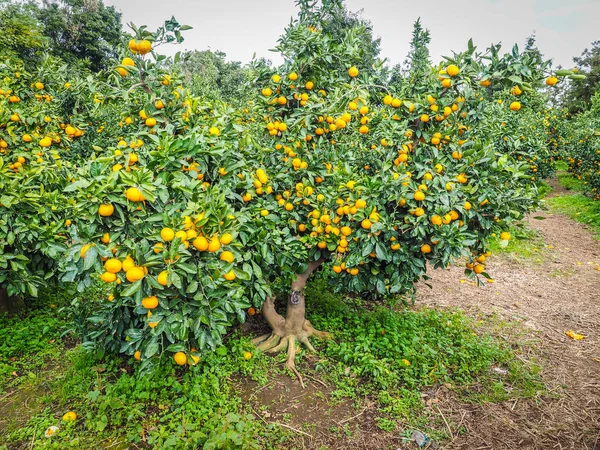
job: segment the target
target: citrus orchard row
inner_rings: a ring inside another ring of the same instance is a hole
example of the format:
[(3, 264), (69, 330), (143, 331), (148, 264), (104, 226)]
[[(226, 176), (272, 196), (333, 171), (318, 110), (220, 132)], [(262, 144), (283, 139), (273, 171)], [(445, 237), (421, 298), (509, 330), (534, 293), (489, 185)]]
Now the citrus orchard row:
[(600, 97), (597, 93), (592, 100), (592, 105), (590, 109), (572, 118), (568, 116), (568, 112), (559, 110), (556, 114), (563, 116), (555, 120), (554, 128), (555, 140), (560, 143), (563, 159), (567, 161), (569, 172), (582, 181), (588, 193), (596, 200), (600, 200), (600, 121), (598, 117), (600, 110)]
[[(263, 351), (288, 350), (288, 367), (294, 370), (296, 341), (312, 349), (309, 337), (326, 337), (305, 319), (304, 285), (313, 272), (320, 271), (336, 290), (370, 294), (371, 298), (412, 292), (429, 267), (440, 268), (466, 257), (466, 274), (479, 280), (490, 277), (485, 270), (489, 239), (509, 240), (508, 225), (538, 206), (537, 182), (551, 171), (541, 87), (558, 81), (539, 60), (517, 49), (501, 57), (496, 46), (480, 54), (474, 46), (418, 77), (417, 83), (384, 84), (375, 67), (362, 67), (358, 29), (345, 29), (334, 39), (324, 31), (324, 8), (304, 12), (285, 32), (279, 50), (295, 56), (276, 69), (258, 61), (249, 68), (248, 98), (238, 106), (196, 97), (186, 88), (176, 67), (154, 50), (168, 39), (164, 29), (154, 34), (138, 28), (133, 39), (124, 40), (122, 58), (112, 70), (95, 75), (72, 73), (49, 57), (38, 67), (26, 67), (16, 59), (1, 65), (0, 162), (0, 283), (12, 294), (35, 294), (36, 288), (57, 273), (62, 282), (76, 282), (80, 291), (100, 279), (107, 288), (107, 299), (90, 319), (87, 343), (133, 356), (145, 370), (171, 355), (177, 364), (196, 363), (202, 352), (217, 348), (230, 325), (244, 320), (248, 307), (259, 308), (274, 331), (256, 340)], [(274, 299), (279, 292), (289, 295), (286, 317), (275, 312)]]

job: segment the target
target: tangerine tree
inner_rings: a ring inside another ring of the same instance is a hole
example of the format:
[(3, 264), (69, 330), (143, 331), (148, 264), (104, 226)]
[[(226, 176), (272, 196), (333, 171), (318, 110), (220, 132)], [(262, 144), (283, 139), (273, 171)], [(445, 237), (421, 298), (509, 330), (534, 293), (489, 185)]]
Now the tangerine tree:
[[(46, 58), (36, 67), (30, 67), (10, 55), (0, 66), (0, 190), (0, 296), (4, 304), (26, 294), (35, 296), (39, 287), (55, 275), (60, 258), (68, 246), (67, 233), (71, 223), (63, 214), (64, 200), (63, 189), (68, 184), (73, 163), (63, 158), (73, 144), (84, 134), (83, 130), (63, 124), (61, 106), (63, 101), (71, 95), (64, 81), (53, 75), (62, 69), (61, 63), (53, 58)], [(65, 91), (54, 95), (58, 89)]]
[[(497, 234), (505, 244), (510, 237), (505, 228), (537, 205), (536, 171), (547, 141), (528, 134), (543, 127), (541, 88), (548, 67), (516, 49), (500, 58), (497, 46), (480, 53), (470, 42), (467, 49), (432, 67), (426, 52), (416, 52), (415, 68), (407, 80), (395, 73), (392, 84), (381, 61), (363, 67), (370, 30), (358, 21), (340, 27), (341, 3), (329, 1), (323, 6), (301, 2), (301, 14), (286, 30), (277, 45), (286, 62), (277, 69), (256, 61), (247, 71), (254, 79), (245, 83), (249, 99), (238, 108), (218, 99), (195, 96), (184, 83), (176, 62), (156, 53), (161, 44), (181, 40), (182, 27), (173, 18), (154, 34), (137, 27), (122, 48), (119, 60), (107, 71), (66, 81), (64, 71), (54, 75), (56, 96), (77, 88), (79, 102), (63, 102), (54, 122), (65, 162), (63, 171), (39, 170), (32, 181), (38, 189), (48, 183), (42, 177), (55, 177), (57, 218), (49, 202), (42, 217), (54, 241), (66, 249), (59, 261), (63, 282), (77, 282), (80, 290), (99, 280), (106, 284), (106, 300), (91, 320), (86, 343), (133, 356), (145, 371), (169, 357), (180, 365), (196, 363), (204, 351), (217, 349), (231, 324), (244, 320), (248, 307), (259, 308), (273, 331), (254, 340), (266, 352), (288, 351), (287, 366), (294, 372), (297, 341), (312, 350), (311, 337), (328, 337), (307, 321), (304, 288), (311, 275), (319, 270), (336, 291), (366, 293), (371, 298), (413, 294), (416, 281), (427, 278), (427, 268), (444, 268), (459, 258), (466, 258), (466, 274), (481, 282), (489, 277), (485, 269), (489, 240)], [(19, 142), (15, 132), (5, 151), (13, 158), (21, 151), (30, 159), (32, 150)], [(275, 298), (279, 293), (288, 296), (285, 317), (276, 311)], [(19, 175), (22, 182), (32, 177), (13, 162), (7, 176)], [(32, 209), (20, 214), (25, 222), (36, 214)], [(13, 201), (8, 224), (16, 221)], [(48, 130), (39, 134), (57, 144)], [(10, 128), (10, 113), (1, 123)], [(49, 100), (45, 108), (59, 107)]]
[[(498, 232), (504, 242), (510, 238), (504, 228), (536, 206), (538, 196), (531, 162), (546, 155), (544, 135), (525, 141), (513, 135), (530, 132), (533, 126), (542, 126), (543, 102), (534, 87), (543, 85), (545, 66), (515, 48), (509, 56), (494, 59), (499, 47), (494, 47), (479, 55), (471, 42), (466, 52), (456, 54), (438, 67), (429, 67), (410, 83), (395, 83), (396, 91), (377, 84), (380, 77), (361, 70), (361, 54), (355, 27), (335, 36), (325, 34), (327, 15), (323, 9), (302, 10), (299, 20), (288, 27), (277, 48), (288, 60), (275, 70), (257, 67), (257, 101), (249, 108), (253, 144), (245, 149), (251, 171), (241, 174), (237, 189), (244, 202), (245, 217), (253, 214), (261, 230), (268, 229), (255, 244), (252, 254), (261, 254), (260, 247), (281, 228), (303, 246), (294, 256), (301, 269), (292, 279), (285, 319), (275, 311), (273, 297), (266, 298), (261, 311), (274, 332), (256, 339), (260, 349), (272, 352), (288, 349), (288, 367), (293, 369), (296, 340), (313, 349), (308, 339), (311, 335), (322, 336), (305, 318), (304, 285), (311, 274), (321, 266), (336, 290), (368, 293), (373, 297), (414, 292), (415, 281), (425, 277), (427, 267), (442, 268), (463, 255), (468, 258), (466, 274), (489, 278), (484, 265), (489, 237)], [(282, 269), (263, 258), (261, 269), (269, 286), (281, 277)], [(521, 98), (515, 94), (520, 85), (529, 92)], [(518, 79), (514, 74), (517, 67), (523, 67)]]
[(573, 117), (563, 111), (562, 116), (555, 121), (560, 124), (558, 132), (554, 139), (560, 141), (563, 146), (563, 153), (569, 165), (569, 171), (578, 179), (582, 181), (587, 192), (596, 200), (600, 199), (600, 121), (598, 117), (600, 110), (600, 95), (596, 94), (591, 100), (591, 108)]

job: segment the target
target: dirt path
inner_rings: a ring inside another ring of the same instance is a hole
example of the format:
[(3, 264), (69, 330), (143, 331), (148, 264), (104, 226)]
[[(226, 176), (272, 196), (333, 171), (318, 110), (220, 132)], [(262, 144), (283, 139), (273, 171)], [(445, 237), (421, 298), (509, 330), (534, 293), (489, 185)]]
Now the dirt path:
[[(573, 192), (561, 185), (557, 178), (551, 178), (546, 180), (552, 189), (552, 191), (548, 193), (547, 197), (552, 197), (564, 195), (569, 195), (573, 194)], [(564, 172), (559, 172), (558, 175)]]
[[(600, 244), (585, 227), (563, 216), (541, 211), (531, 216), (545, 216), (545, 220), (529, 219), (530, 226), (542, 233), (546, 246), (544, 264), (534, 265), (500, 256), (488, 259), (487, 270), (496, 282), (480, 289), (465, 281), (462, 267), (432, 271), (431, 289), (423, 285), (419, 286), (418, 303), (439, 307), (458, 307), (474, 315), (495, 313), (502, 319), (521, 322), (537, 341), (534, 352), (540, 359), (543, 378), (550, 393), (539, 400), (512, 400), (500, 404), (472, 405), (459, 409), (450, 395), (438, 405), (450, 423), (466, 425), (467, 432), (459, 436), (453, 429), (455, 438), (443, 448), (460, 449), (600, 449), (600, 270)], [(575, 341), (565, 335), (565, 330), (573, 330), (584, 335), (585, 340)]]

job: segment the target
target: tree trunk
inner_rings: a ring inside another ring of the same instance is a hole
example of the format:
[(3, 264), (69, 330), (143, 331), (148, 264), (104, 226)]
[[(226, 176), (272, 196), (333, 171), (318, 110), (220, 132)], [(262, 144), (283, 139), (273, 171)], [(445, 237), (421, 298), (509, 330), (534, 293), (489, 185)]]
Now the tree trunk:
[(25, 308), (25, 304), (22, 298), (14, 296), (9, 296), (6, 289), (0, 288), (0, 313), (5, 312), (11, 313), (15, 313)]
[(303, 273), (298, 275), (292, 283), (292, 290), (287, 305), (287, 309), (285, 318), (275, 311), (274, 297), (267, 299), (263, 304), (262, 313), (273, 332), (260, 337), (253, 341), (258, 348), (269, 353), (275, 353), (287, 349), (288, 358), (285, 365), (295, 373), (304, 388), (304, 384), (302, 378), (296, 369), (294, 360), (296, 351), (295, 347), (296, 341), (303, 343), (310, 351), (316, 351), (310, 342), (308, 337), (329, 338), (329, 334), (315, 329), (305, 317), (305, 291), (306, 282), (315, 270), (322, 264), (323, 260), (322, 259), (309, 263), (308, 269)]

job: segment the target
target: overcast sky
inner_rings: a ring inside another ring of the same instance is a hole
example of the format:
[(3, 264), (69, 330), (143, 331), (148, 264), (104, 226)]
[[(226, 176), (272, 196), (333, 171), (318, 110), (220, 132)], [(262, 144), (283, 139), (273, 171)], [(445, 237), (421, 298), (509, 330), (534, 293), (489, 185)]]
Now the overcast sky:
[[(410, 0), (345, 0), (349, 10), (358, 11), (373, 24), (374, 35), (382, 38), (382, 57), (388, 58), (391, 64), (403, 61), (408, 51), (413, 22), (420, 17), (424, 26), (430, 30), (432, 39), (430, 50), (434, 62), (438, 62), (442, 55), (451, 55), (450, 50), (463, 51), (469, 38), (482, 50), (490, 44), (501, 42), (505, 51), (509, 51), (515, 42), (522, 46), (526, 38), (535, 31), (539, 48), (546, 57), (554, 59), (554, 66), (573, 67), (572, 57), (578, 55), (595, 40), (600, 40), (600, 0)], [(270, 59), (278, 65), (282, 60), (277, 54), (270, 52), (284, 28), (296, 14), (295, 2), (291, 0), (147, 0), (105, 0), (106, 4), (115, 6), (123, 15), (123, 23), (147, 24), (152, 30), (174, 15), (180, 23), (190, 25), (194, 29), (184, 32), (185, 42), (165, 53), (173, 53), (179, 49), (207, 49), (224, 51), (229, 59), (245, 63), (251, 60), (253, 53)]]

